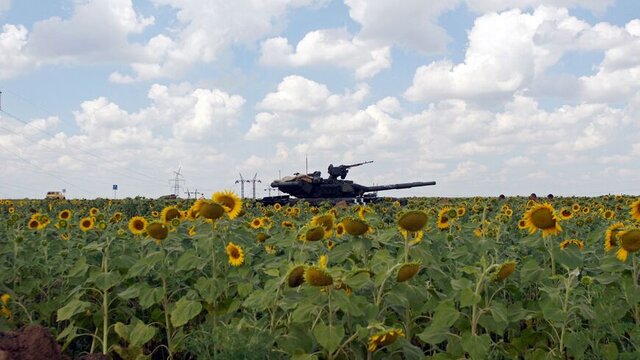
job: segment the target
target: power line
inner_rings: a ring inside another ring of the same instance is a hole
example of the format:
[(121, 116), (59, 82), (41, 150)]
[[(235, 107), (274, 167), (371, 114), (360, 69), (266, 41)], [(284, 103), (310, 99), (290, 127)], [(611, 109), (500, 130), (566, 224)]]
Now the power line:
[[(76, 149), (85, 154), (103, 162), (121, 167), (121, 164), (115, 161), (104, 158), (100, 156), (94, 154), (81, 148)], [(158, 183), (159, 184), (158, 180), (144, 173), (136, 171), (132, 169), (124, 168), (121, 169), (135, 175), (141, 176), (147, 179)], [(11, 118), (20, 122), (26, 125), (31, 125), (30, 123), (24, 120), (19, 117), (8, 112), (0, 109), (0, 112), (6, 114)], [(45, 130), (41, 129), (36, 126), (33, 126), (34, 129), (53, 138), (55, 137), (55, 135)], [(131, 176), (130, 174), (126, 176)]]

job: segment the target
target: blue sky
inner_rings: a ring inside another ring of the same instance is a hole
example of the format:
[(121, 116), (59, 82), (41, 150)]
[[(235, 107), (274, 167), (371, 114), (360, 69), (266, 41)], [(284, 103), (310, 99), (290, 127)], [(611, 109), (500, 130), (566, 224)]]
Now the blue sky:
[(181, 166), (186, 189), (210, 192), (225, 189), (240, 191), (235, 179), (259, 174), (258, 198), (266, 194), (267, 185), (278, 176), (304, 171), (306, 156), (311, 170), (326, 170), (327, 165), (374, 160), (373, 164), (352, 170), (350, 177), (359, 183), (374, 184), (436, 180), (437, 186), (388, 193), (394, 196), (446, 196), (555, 194), (560, 195), (638, 194), (640, 175), (640, 2), (632, 0), (439, 0), (432, 1), (298, 0), (259, 1), (119, 0), (30, 1), (0, 0), (0, 90), (3, 96), (0, 117), (0, 158), (8, 175), (0, 185), (0, 198), (42, 198), (46, 191), (65, 189), (71, 198), (112, 197), (111, 184), (119, 184), (118, 196), (155, 197), (172, 192), (168, 181)]

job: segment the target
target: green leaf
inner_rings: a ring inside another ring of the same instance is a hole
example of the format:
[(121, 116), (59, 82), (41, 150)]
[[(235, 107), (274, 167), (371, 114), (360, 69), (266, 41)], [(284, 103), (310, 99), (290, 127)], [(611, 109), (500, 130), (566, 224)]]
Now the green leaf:
[(203, 300), (209, 304), (213, 304), (219, 295), (221, 291), (217, 285), (216, 281), (212, 279), (204, 277), (199, 277), (194, 287), (198, 292)]
[(370, 276), (368, 272), (360, 272), (348, 278), (345, 281), (346, 284), (354, 290), (358, 290), (364, 286), (370, 283)]
[(148, 288), (144, 291), (141, 291), (141, 294), (139, 298), (140, 305), (145, 309), (155, 304), (159, 304), (164, 294), (163, 288)]
[(473, 335), (470, 333), (465, 333), (462, 337), (461, 343), (464, 350), (470, 355), (471, 359), (485, 359), (491, 345), (491, 340), (488, 334), (480, 335), (482, 336)]
[(460, 298), (460, 303), (461, 307), (464, 307), (471, 306), (480, 302), (481, 298), (481, 296), (472, 291), (470, 288), (465, 288), (461, 291)]
[(541, 279), (544, 272), (542, 268), (535, 259), (531, 258), (524, 262), (520, 270), (520, 279), (523, 284), (527, 284), (538, 281)]
[(345, 334), (343, 326), (341, 324), (337, 326), (335, 325), (331, 327), (322, 323), (318, 323), (313, 330), (314, 336), (320, 345), (330, 353), (336, 350), (340, 344)]
[(453, 290), (460, 291), (467, 288), (472, 288), (473, 284), (470, 279), (462, 278), (460, 279), (452, 279), (450, 282), (453, 289)]
[(604, 359), (609, 360), (613, 360), (618, 359), (619, 352), (616, 344), (614, 343), (609, 343), (601, 346)]
[(202, 306), (200, 302), (189, 300), (184, 297), (177, 301), (173, 310), (170, 315), (171, 322), (175, 327), (179, 327), (185, 325), (188, 321), (192, 319), (199, 314), (202, 310)]
[(116, 334), (126, 341), (129, 342), (129, 338), (131, 330), (129, 326), (121, 322), (117, 322), (114, 326), (114, 331), (115, 329)]
[(502, 303), (494, 301), (491, 306), (490, 308), (493, 319), (497, 322), (508, 323), (508, 311), (506, 306)]
[(58, 322), (71, 319), (70, 318), (74, 315), (78, 313), (82, 312), (90, 308), (91, 304), (90, 302), (81, 301), (81, 300), (74, 299), (61, 308), (57, 310), (57, 320)]
[(131, 286), (118, 294), (118, 296), (122, 299), (127, 300), (139, 297), (141, 292), (141, 287), (136, 284)]
[(252, 283), (248, 282), (243, 282), (238, 284), (237, 288), (238, 294), (239, 295), (244, 298), (245, 297), (250, 294), (254, 291), (254, 287)]
[(154, 337), (156, 332), (156, 328), (152, 326), (144, 324), (142, 321), (138, 321), (131, 331), (130, 338), (129, 342), (131, 346), (137, 347), (141, 347), (149, 341)]
[(175, 267), (177, 271), (182, 271), (191, 270), (199, 267), (201, 259), (196, 254), (195, 250), (191, 249), (184, 252), (177, 261)]
[(104, 291), (108, 290), (117, 284), (121, 281), (121, 276), (116, 272), (108, 272), (104, 273), (101, 273), (97, 275), (94, 281), (95, 285), (101, 290)]
[(435, 310), (434, 315), (432, 320), (422, 333), (416, 335), (423, 341), (433, 345), (439, 344), (447, 339), (446, 335), (449, 331), (449, 328), (456, 322), (460, 315), (460, 314), (456, 309), (453, 300), (447, 300), (439, 303)]
[(83, 276), (87, 271), (89, 267), (87, 263), (87, 258), (83, 256), (78, 259), (78, 260), (73, 267), (70, 268), (68, 272), (68, 276), (70, 277)]

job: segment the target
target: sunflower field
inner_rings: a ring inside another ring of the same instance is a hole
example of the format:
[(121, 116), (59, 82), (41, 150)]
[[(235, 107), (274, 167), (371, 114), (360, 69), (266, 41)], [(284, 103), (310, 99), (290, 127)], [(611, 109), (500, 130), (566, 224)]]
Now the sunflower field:
[(115, 200), (0, 200), (0, 333), (34, 323), (47, 327), (70, 357), (99, 352), (115, 359), (634, 359), (640, 359), (640, 199), (627, 196), (608, 196), (589, 198), (410, 198), (405, 206), (390, 200), (368, 205), (265, 205), (241, 199), (231, 191), (223, 191), (201, 200), (151, 200), (142, 198)]

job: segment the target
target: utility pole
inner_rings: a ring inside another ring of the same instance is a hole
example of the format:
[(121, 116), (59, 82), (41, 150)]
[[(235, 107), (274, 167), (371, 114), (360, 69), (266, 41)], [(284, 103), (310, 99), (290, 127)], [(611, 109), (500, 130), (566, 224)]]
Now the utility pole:
[(271, 192), (277, 190), (275, 189), (274, 189), (270, 187), (268, 188), (266, 188), (263, 190), (268, 192), (268, 196), (271, 197)]
[(239, 173), (240, 177), (240, 179), (236, 180), (235, 183), (240, 183), (241, 191), (241, 198), (243, 199), (245, 198), (244, 193), (244, 184), (252, 181), (250, 180), (244, 180), (244, 179), (241, 173)]
[(256, 172), (252, 180), (251, 180), (247, 182), (252, 182), (253, 198), (255, 201), (256, 197), (256, 182), (262, 183), (261, 182), (261, 180), (256, 180), (257, 174)]
[(194, 193), (194, 199), (198, 200), (198, 195), (199, 193), (197, 189), (196, 190), (192, 192), (187, 189), (188, 190), (184, 193), (186, 193), (188, 197), (189, 200), (192, 193), (193, 195)]
[(173, 192), (176, 197), (178, 197), (180, 193), (180, 183), (185, 181), (183, 175), (180, 173), (181, 169), (181, 165), (178, 170), (174, 172), (175, 176), (174, 178), (169, 180), (169, 182), (173, 182), (173, 183), (172, 187), (174, 192)]

